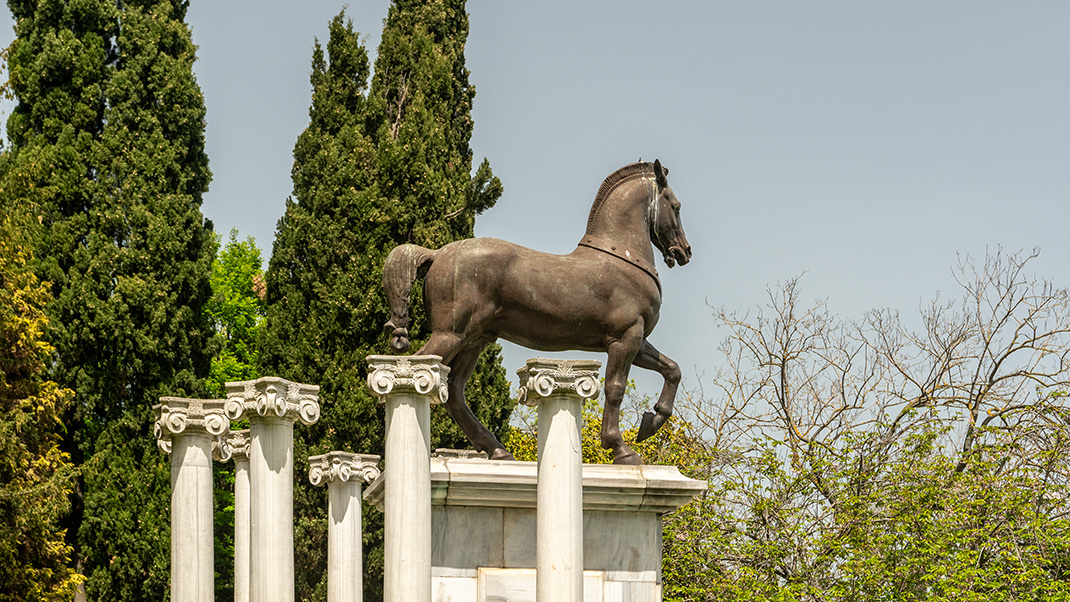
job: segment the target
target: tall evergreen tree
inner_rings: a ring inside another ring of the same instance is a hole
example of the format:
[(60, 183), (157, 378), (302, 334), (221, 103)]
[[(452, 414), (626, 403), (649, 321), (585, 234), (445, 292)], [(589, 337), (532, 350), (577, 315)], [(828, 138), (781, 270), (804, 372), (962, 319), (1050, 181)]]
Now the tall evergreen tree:
[[(321, 385), (322, 418), (316, 426), (297, 429), (295, 454), (299, 475), (308, 456), (336, 449), (376, 453), (383, 448), (383, 414), (366, 388), (366, 356), (388, 352), (387, 340), (381, 331), (389, 315), (381, 288), (382, 262), (396, 244), (411, 242), (434, 248), (472, 235), (475, 215), (493, 205), (502, 191), (486, 160), (473, 175), (469, 141), (472, 130), (471, 109), (474, 88), (469, 82), (463, 54), (469, 24), (463, 0), (432, 2), (394, 1), (389, 11), (369, 92), (370, 61), (357, 33), (341, 13), (331, 21), (326, 53), (317, 40), (312, 59), (310, 125), (300, 136), (294, 148), (293, 193), (280, 220), (267, 275), (268, 311), (261, 333), (261, 372)], [(326, 525), (323, 519), (324, 492), (301, 485), (296, 493), (298, 563), (298, 598), (323, 599)], [(503, 434), (512, 404), (497, 347), (486, 351), (466, 393), (477, 415), (498, 435)], [(367, 600), (381, 597), (381, 515), (366, 511)], [(432, 439), (435, 446), (468, 446), (463, 435), (442, 409), (434, 410)], [(428, 336), (418, 307), (412, 331), (416, 338)]]
[(211, 232), (199, 209), (210, 175), (203, 147), (204, 104), (192, 72), (195, 49), (184, 21), (186, 5), (165, 0), (85, 0), (78, 2), (10, 0), (18, 34), (9, 57), (11, 86), (18, 103), (8, 123), (13, 162), (1, 185), (38, 217), (37, 276), (52, 283), (48, 338), (57, 351), (52, 374), (58, 383), (75, 391), (73, 410), (67, 418), (67, 449), (82, 466), (83, 481), (75, 498), (70, 530), (79, 567), (87, 576), (87, 593), (94, 600), (156, 600), (167, 587), (169, 567), (169, 466), (151, 439), (151, 406), (159, 395), (198, 395), (209, 370), (212, 338), (204, 306), (210, 295)]
[(30, 251), (21, 213), (14, 213), (7, 199), (0, 198), (0, 415), (3, 419), (0, 423), (0, 601), (39, 601), (71, 598), (81, 579), (69, 565), (71, 548), (66, 544), (61, 522), (69, 506), (73, 469), (67, 454), (60, 449), (63, 427), (60, 418), (73, 393), (68, 389), (62, 389), (44, 377), (52, 349), (42, 338), (47, 321), (43, 311), (49, 292), (46, 285), (38, 281), (29, 267)]

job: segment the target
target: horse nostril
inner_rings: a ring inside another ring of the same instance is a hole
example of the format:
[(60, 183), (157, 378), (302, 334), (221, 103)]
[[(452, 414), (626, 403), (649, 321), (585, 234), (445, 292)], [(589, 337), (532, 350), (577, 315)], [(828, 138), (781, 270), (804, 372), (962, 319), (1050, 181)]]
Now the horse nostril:
[(692, 254), (692, 249), (690, 245), (687, 245), (685, 250), (687, 255), (690, 257)]

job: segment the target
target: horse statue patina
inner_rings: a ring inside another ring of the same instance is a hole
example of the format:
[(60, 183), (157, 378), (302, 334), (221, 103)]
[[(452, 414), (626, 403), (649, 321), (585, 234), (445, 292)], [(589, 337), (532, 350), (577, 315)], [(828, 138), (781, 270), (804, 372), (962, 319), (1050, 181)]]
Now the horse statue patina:
[(432, 335), (417, 354), (438, 355), (449, 368), (447, 409), (477, 450), (485, 451), (491, 459), (509, 459), (513, 457), (476, 417), (465, 403), (464, 390), (482, 349), (499, 338), (540, 351), (576, 350), (606, 352), (605, 405), (600, 435), (602, 447), (613, 450), (615, 464), (641, 464), (640, 456), (624, 442), (619, 430), (619, 413), (631, 365), (656, 371), (664, 377), (664, 385), (654, 410), (643, 415), (638, 440), (651, 436), (670, 417), (681, 375), (677, 363), (661, 354), (647, 339), (658, 321), (662, 297), (661, 284), (654, 265), (653, 243), (669, 267), (688, 263), (692, 254), (680, 220), (680, 204), (667, 182), (668, 171), (658, 162), (628, 164), (604, 179), (591, 209), (585, 234), (575, 251), (563, 256), (543, 253), (493, 238), (462, 239), (434, 251), (408, 243), (393, 249), (384, 263), (384, 286), (390, 307), (390, 321), (385, 325), (395, 354), (409, 350), (408, 328), (411, 287), (419, 275), (424, 273), (424, 299)]

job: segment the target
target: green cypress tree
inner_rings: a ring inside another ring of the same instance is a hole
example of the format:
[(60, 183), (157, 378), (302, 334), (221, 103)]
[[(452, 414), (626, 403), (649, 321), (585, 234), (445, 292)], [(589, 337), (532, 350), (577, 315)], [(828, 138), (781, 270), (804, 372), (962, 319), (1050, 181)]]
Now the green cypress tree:
[(66, 543), (61, 521), (69, 507), (73, 470), (68, 455), (61, 450), (63, 427), (60, 418), (73, 393), (44, 378), (52, 350), (43, 338), (47, 320), (42, 309), (48, 298), (47, 284), (39, 282), (29, 267), (30, 245), (20, 213), (15, 213), (8, 199), (0, 198), (0, 415), (4, 418), (0, 423), (0, 600), (7, 602), (70, 599), (81, 579), (70, 566), (71, 547)]
[[(77, 10), (57, 4), (39, 8), (37, 1), (8, 2), (14, 19), (16, 36), (7, 53), (8, 89), (17, 102), (5, 126), (11, 145), (5, 172), (0, 183), (0, 198), (36, 217), (41, 227), (37, 230), (35, 271), (41, 279), (52, 282), (52, 294), (62, 290), (74, 257), (58, 257), (53, 249), (76, 246), (74, 242), (86, 228), (92, 191), (88, 189), (90, 164), (103, 129), (104, 93), (115, 51), (112, 41), (117, 27), (114, 3), (102, 1), (82, 3)], [(82, 408), (73, 404), (63, 418), (67, 426), (64, 448), (76, 465), (83, 461), (84, 430), (75, 425)], [(72, 553), (76, 567), (82, 565), (76, 542), (81, 516), (81, 488), (77, 482), (71, 515), (66, 522), (68, 543), (75, 544)], [(62, 332), (65, 326), (56, 318), (55, 305), (51, 300), (45, 311), (52, 319), (44, 337), (58, 347), (57, 332)], [(57, 377), (64, 385), (72, 386), (70, 382)]]
[[(369, 57), (351, 23), (341, 13), (331, 21), (326, 53), (317, 40), (312, 59), (310, 124), (294, 146), (293, 193), (279, 222), (267, 275), (268, 313), (261, 331), (261, 372), (321, 385), (322, 418), (316, 426), (296, 429), (297, 474), (307, 469), (307, 456), (337, 449), (381, 454), (384, 417), (375, 399), (366, 391), (366, 356), (389, 350), (382, 328), (389, 315), (381, 288), (382, 262), (396, 244), (411, 242), (434, 248), (473, 234), (474, 215), (492, 206), (502, 192), (485, 159), (473, 176), (469, 141), (472, 129), (471, 108), (474, 89), (469, 83), (463, 52), (469, 26), (463, 0), (440, 2), (394, 2), (387, 18), (369, 92)], [(326, 546), (325, 493), (300, 484), (295, 495), (298, 595), (301, 599), (323, 599)], [(497, 346), (487, 349), (467, 392), (475, 413), (499, 436), (503, 434), (512, 405)], [(365, 511), (366, 599), (380, 599), (382, 561), (381, 514)], [(432, 439), (435, 446), (467, 446), (467, 440), (441, 407), (434, 410)], [(421, 308), (415, 308), (413, 338), (427, 337)]]
[(2, 186), (38, 217), (37, 274), (52, 283), (48, 339), (57, 350), (52, 374), (58, 383), (75, 391), (73, 410), (67, 418), (67, 449), (82, 466), (83, 479), (74, 500), (70, 534), (77, 534), (76, 561), (87, 577), (87, 594), (94, 600), (157, 600), (169, 579), (169, 462), (156, 448), (151, 436), (152, 406), (158, 396), (201, 394), (211, 355), (211, 330), (203, 307), (210, 295), (211, 232), (199, 209), (210, 175), (203, 147), (204, 104), (192, 72), (195, 49), (184, 21), (186, 4), (152, 0), (60, 2), (10, 1), (18, 34), (9, 58), (11, 86), (18, 103), (8, 123), (13, 162)]

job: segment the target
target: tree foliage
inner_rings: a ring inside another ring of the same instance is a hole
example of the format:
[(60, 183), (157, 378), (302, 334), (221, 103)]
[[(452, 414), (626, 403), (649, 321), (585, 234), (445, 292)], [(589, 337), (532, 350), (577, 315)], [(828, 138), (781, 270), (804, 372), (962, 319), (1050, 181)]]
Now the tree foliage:
[(43, 309), (48, 297), (47, 285), (38, 281), (28, 265), (31, 255), (24, 225), (8, 203), (0, 202), (0, 318), (0, 442), (0, 601), (42, 601), (72, 597), (81, 577), (69, 566), (71, 548), (66, 542), (61, 520), (68, 510), (74, 472), (68, 455), (60, 449), (64, 427), (60, 418), (73, 393), (46, 379), (46, 367), (53, 350), (43, 338), (47, 322)]
[(263, 280), (261, 251), (251, 236), (239, 242), (237, 230), (231, 230), (227, 244), (220, 249), (218, 234), (215, 239), (216, 254), (213, 261), (210, 279), (212, 295), (205, 307), (214, 331), (221, 345), (212, 359), (208, 387), (212, 395), (225, 396), (224, 382), (250, 380), (259, 377), (257, 369), (257, 338), (260, 325), (265, 315), (266, 288)]
[(35, 273), (51, 285), (46, 338), (57, 352), (50, 366), (55, 382), (74, 391), (72, 409), (65, 417), (67, 437), (64, 447), (81, 467), (69, 526), (77, 565), (87, 575), (86, 591), (92, 599), (156, 600), (167, 587), (169, 560), (169, 463), (151, 441), (152, 403), (161, 395), (200, 394), (209, 369), (212, 334), (203, 308), (210, 294), (211, 229), (199, 210), (210, 176), (203, 147), (204, 104), (191, 69), (196, 54), (185, 19), (185, 4), (151, 0), (118, 3), (100, 0), (67, 3), (10, 1), (17, 32), (9, 54), (10, 86), (17, 103), (7, 124), (12, 160), (1, 184), (4, 197), (11, 198), (35, 217)]
[[(318, 424), (295, 432), (296, 472), (307, 470), (307, 457), (335, 449), (375, 453), (383, 448), (383, 414), (366, 388), (367, 356), (388, 351), (382, 328), (389, 314), (381, 288), (382, 260), (396, 244), (411, 242), (434, 248), (472, 235), (475, 215), (493, 205), (502, 189), (486, 161), (473, 173), (469, 141), (472, 129), (471, 106), (475, 88), (469, 83), (463, 52), (469, 26), (463, 0), (440, 2), (394, 2), (389, 10), (372, 78), (368, 55), (352, 25), (342, 13), (332, 20), (326, 48), (315, 42), (312, 59), (310, 124), (294, 144), (293, 194), (279, 223), (267, 274), (267, 315), (261, 331), (260, 371), (321, 386), (322, 415)], [(295, 537), (300, 550), (297, 591), (301, 599), (322, 599), (325, 593), (325, 493), (300, 483), (295, 494)], [(476, 415), (501, 436), (512, 405), (496, 345), (485, 352), (467, 391)], [(381, 597), (381, 515), (366, 511), (366, 599)], [(433, 445), (449, 447), (466, 446), (463, 435), (441, 408), (434, 410)], [(412, 330), (416, 339), (427, 335), (418, 297)]]
[(1070, 595), (1067, 568), (1070, 533), (1068, 495), (1070, 415), (1063, 393), (1070, 382), (1070, 297), (1065, 290), (1026, 274), (1030, 256), (996, 254), (979, 262), (963, 259), (956, 274), (963, 294), (958, 301), (935, 301), (921, 312), (918, 329), (907, 328), (894, 311), (878, 310), (851, 324), (836, 319), (824, 303), (802, 304), (796, 279), (771, 292), (769, 306), (751, 316), (718, 311), (718, 319), (732, 332), (723, 347), (729, 367), (714, 380), (716, 395), (682, 404), (693, 419), (695, 440), (706, 445), (691, 472), (705, 472), (711, 488), (705, 496), (666, 520), (665, 596), (675, 600), (1060, 600)]

